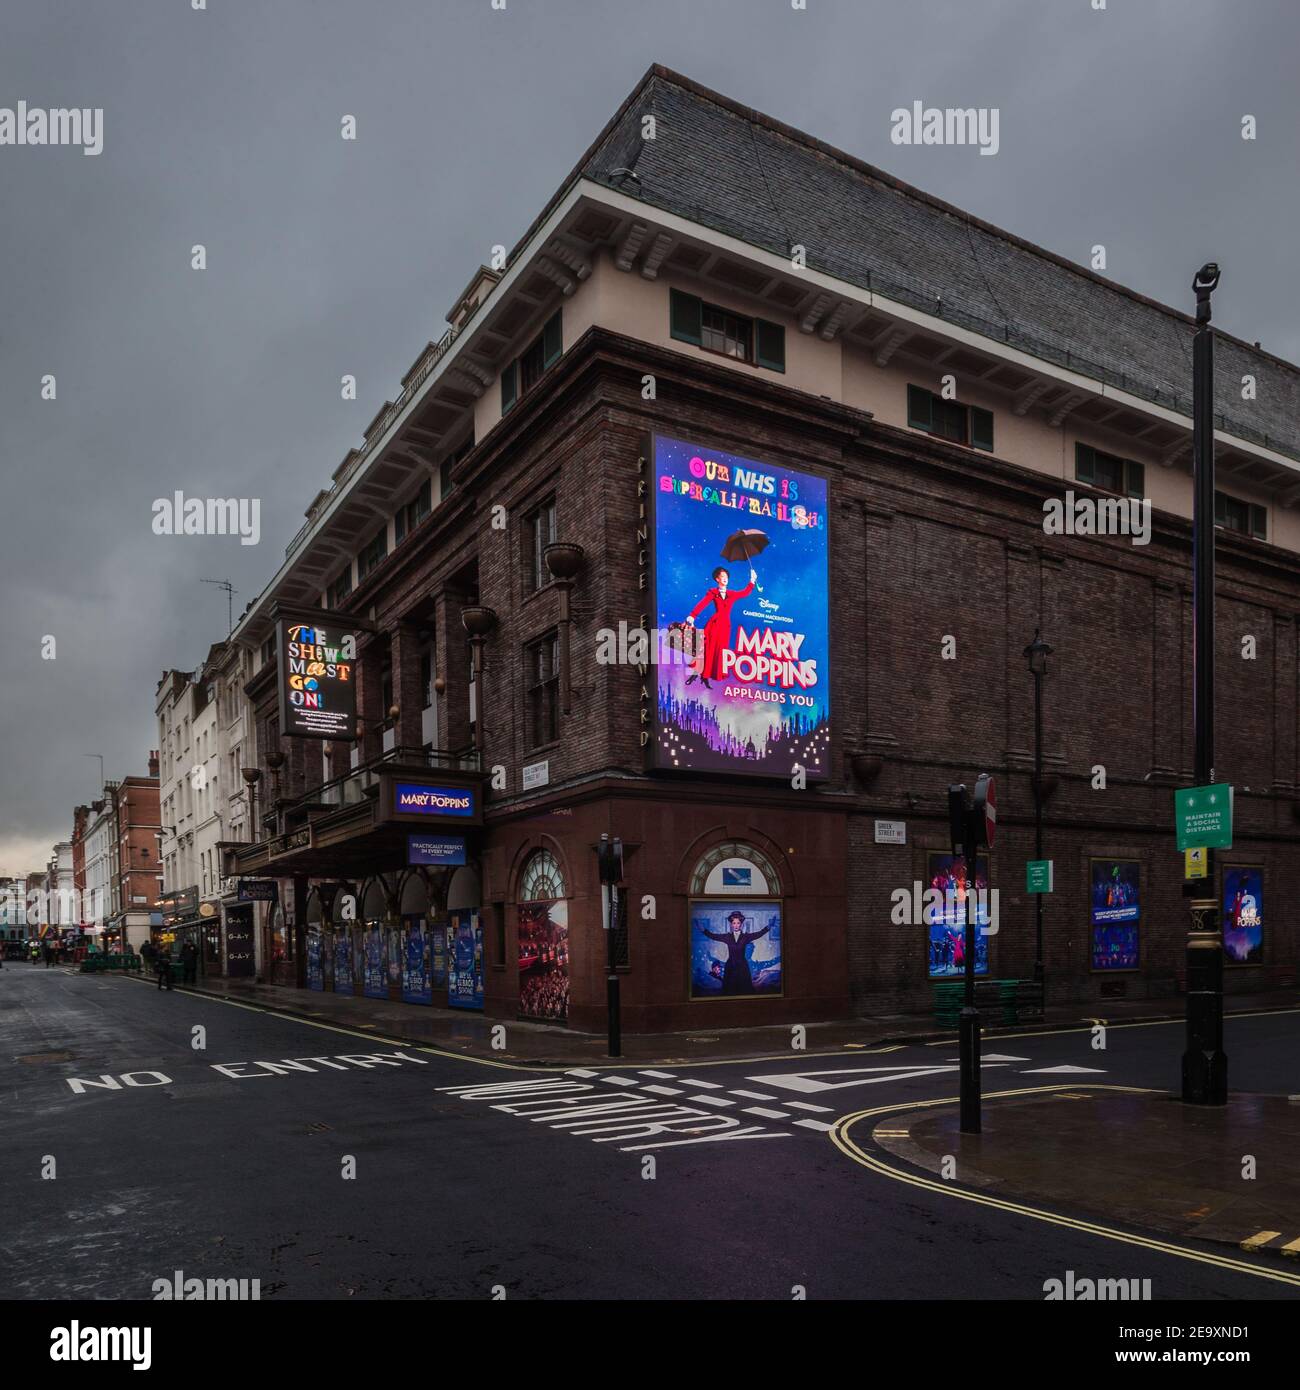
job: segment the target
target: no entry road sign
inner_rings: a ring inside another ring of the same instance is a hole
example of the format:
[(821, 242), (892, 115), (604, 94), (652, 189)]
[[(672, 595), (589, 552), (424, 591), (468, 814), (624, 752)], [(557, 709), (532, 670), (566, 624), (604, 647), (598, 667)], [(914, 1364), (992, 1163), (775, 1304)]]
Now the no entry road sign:
[(975, 791), (974, 806), (976, 814), (982, 815), (984, 823), (984, 843), (992, 849), (995, 840), (997, 824), (995, 782), (992, 776), (982, 773), (977, 780)]

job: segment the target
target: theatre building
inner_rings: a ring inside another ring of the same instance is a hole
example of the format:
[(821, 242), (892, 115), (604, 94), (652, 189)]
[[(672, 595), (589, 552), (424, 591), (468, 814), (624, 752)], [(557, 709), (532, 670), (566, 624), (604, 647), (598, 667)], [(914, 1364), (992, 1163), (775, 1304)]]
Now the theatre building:
[[(1190, 320), (672, 73), (651, 68), (498, 269), (482, 268), (307, 513), (274, 578), (237, 624), (254, 745), (240, 769), (255, 802), (249, 838), (221, 845), (226, 875), (270, 904), (256, 949), (289, 985), (601, 1029), (611, 950), (629, 1031), (708, 1029), (924, 1010), (964, 962), (955, 919), (967, 877), (948, 840), (947, 787), (987, 772), (997, 778), (999, 835), (976, 880), (991, 888), (975, 965), (990, 980), (1028, 979), (1034, 972), (1034, 680), (1024, 653), (1037, 631), (1051, 648), (1042, 677), (1045, 850), (1055, 869), (1043, 916), (1049, 1001), (1173, 995), (1181, 988), (1188, 916), (1173, 828), (1174, 788), (1191, 784)], [(1300, 384), (1294, 367), (1255, 345), (1218, 335), (1218, 780), (1234, 785), (1234, 845), (1217, 856), (1229, 990), (1295, 983), (1299, 857)], [(612, 908), (597, 868), (602, 836), (622, 842), (622, 878)]]

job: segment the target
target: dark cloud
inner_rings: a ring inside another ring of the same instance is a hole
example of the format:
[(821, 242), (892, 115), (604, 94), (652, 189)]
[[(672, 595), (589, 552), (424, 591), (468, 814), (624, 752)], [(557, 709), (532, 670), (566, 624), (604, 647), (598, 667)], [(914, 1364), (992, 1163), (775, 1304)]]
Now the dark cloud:
[[(812, 1), (800, 12), (783, 0), (510, 0), (502, 13), (485, 0), (212, 0), (198, 13), (184, 0), (136, 0), (130, 5), (7, 0), (0, 58), (0, 105), (104, 107), (104, 153), (0, 147), (0, 470), (0, 631), (5, 728), (0, 753), (0, 873), (33, 867), (70, 830), (72, 805), (93, 795), (99, 750), (112, 777), (142, 771), (154, 737), (153, 688), (164, 666), (193, 667), (225, 629), (225, 597), (199, 579), (230, 576), (244, 605), (273, 573), (310, 500), (411, 363), (492, 243), (512, 245), (649, 63), (662, 62), (1079, 261), (1103, 242), (1113, 278), (1185, 307), (1191, 271), (1212, 256), (1225, 266), (1215, 310), (1223, 327), (1294, 360), (1300, 353), (1290, 245), (1299, 210), (1294, 62), (1300, 23), (1292, 1), (1115, 0), (1101, 13), (1088, 0)], [(999, 107), (1001, 152), (891, 145), (890, 111), (917, 101)], [(174, 492), (262, 498), (262, 542), (153, 536), (150, 503)], [(358, 402), (338, 399), (342, 373), (358, 375)], [(40, 401), (40, 377), (57, 375), (58, 401)], [(1256, 143), (1238, 137), (1244, 113), (1260, 120)], [(192, 244), (207, 246), (208, 270), (189, 270)], [(359, 140), (339, 139), (342, 115), (357, 116)], [(40, 640), (57, 637), (57, 660), (41, 661)]]

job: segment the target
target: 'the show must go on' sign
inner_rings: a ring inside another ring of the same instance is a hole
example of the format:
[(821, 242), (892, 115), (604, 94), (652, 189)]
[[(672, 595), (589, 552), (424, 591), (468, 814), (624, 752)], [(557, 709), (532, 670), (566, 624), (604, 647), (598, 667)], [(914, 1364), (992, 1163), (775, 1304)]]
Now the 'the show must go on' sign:
[(279, 718), (281, 735), (354, 742), (356, 733), (356, 634), (349, 629), (317, 623), (315, 613), (281, 618), (277, 625)]

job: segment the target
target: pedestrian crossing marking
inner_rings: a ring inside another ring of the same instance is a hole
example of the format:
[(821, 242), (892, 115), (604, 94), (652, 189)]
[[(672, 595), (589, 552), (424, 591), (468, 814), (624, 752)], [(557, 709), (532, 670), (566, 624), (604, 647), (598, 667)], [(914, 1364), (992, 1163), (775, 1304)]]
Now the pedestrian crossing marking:
[(674, 1078), (682, 1081), (683, 1084), (689, 1085), (708, 1090), (723, 1089), (720, 1083), (715, 1083), (704, 1080), (697, 1080), (693, 1078)]
[(741, 1089), (731, 1089), (730, 1094), (750, 1099), (764, 1101), (776, 1101), (778, 1097), (768, 1094)]
[(1058, 1066), (1026, 1069), (1023, 1074), (1104, 1074), (1105, 1069), (1101, 1069), (1069, 1065), (1060, 1065)]
[(601, 1078), (607, 1083), (619, 1086), (638, 1086), (640, 1083), (634, 1078), (607, 1075)]
[(802, 1101), (785, 1101), (784, 1103), (787, 1107), (810, 1112), (825, 1113), (831, 1113), (833, 1108)]
[(682, 1089), (673, 1087), (653, 1084), (648, 1084), (640, 1088), (645, 1091), (661, 1095), (671, 1096), (675, 1096), (683, 1094)]
[(706, 1095), (696, 1095), (689, 1097), (692, 1101), (719, 1107), (732, 1107), (736, 1102), (724, 1098)]
[(1256, 1251), (1280, 1235), (1280, 1231), (1262, 1231), (1240, 1243), (1240, 1248), (1246, 1251)]
[(599, 1073), (591, 1069), (580, 1068), (576, 1069), (571, 1069), (565, 1072), (566, 1075), (587, 1078), (599, 1075)]
[(757, 1106), (744, 1108), (743, 1113), (770, 1119), (786, 1119), (791, 1118), (783, 1111)]
[(638, 1074), (664, 1080), (676, 1079), (676, 1074), (657, 1070), (643, 1069)]
[(1289, 1257), (1296, 1256), (1300, 1256), (1300, 1237), (1280, 1247), (1281, 1253)]
[(835, 1127), (833, 1124), (810, 1118), (802, 1118), (794, 1121), (793, 1123), (798, 1126), (822, 1132), (832, 1131)]

